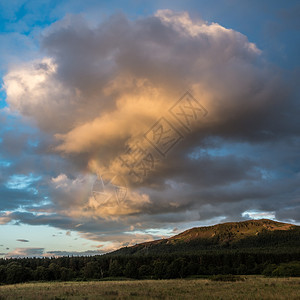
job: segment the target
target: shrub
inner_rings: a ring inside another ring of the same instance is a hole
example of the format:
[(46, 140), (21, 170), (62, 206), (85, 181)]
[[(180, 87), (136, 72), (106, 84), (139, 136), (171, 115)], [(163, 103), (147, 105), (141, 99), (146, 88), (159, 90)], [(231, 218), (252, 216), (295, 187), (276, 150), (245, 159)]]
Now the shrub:
[(284, 263), (280, 264), (272, 273), (272, 276), (281, 277), (299, 277), (300, 275), (300, 262), (298, 261), (293, 261), (295, 262)]

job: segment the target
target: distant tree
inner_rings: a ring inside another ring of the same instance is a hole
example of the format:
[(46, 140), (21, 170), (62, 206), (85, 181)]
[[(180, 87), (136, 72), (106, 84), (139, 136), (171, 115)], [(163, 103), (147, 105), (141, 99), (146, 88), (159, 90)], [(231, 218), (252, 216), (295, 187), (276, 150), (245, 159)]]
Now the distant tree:
[(138, 273), (137, 266), (135, 262), (136, 261), (130, 260), (129, 260), (126, 265), (124, 270), (124, 274), (126, 277), (133, 278), (138, 278)]
[(198, 264), (194, 262), (191, 261), (187, 264), (186, 269), (187, 275), (196, 275), (198, 270)]
[(83, 273), (85, 278), (99, 278), (98, 267), (97, 263), (93, 261), (89, 262), (88, 262), (83, 269)]
[(262, 273), (262, 274), (266, 276), (272, 276), (272, 272), (277, 268), (277, 265), (275, 264), (268, 264), (268, 266), (267, 264), (265, 268)]
[(73, 279), (74, 275), (74, 273), (70, 268), (62, 267), (61, 266), (60, 273), (61, 271), (60, 279), (64, 281), (68, 281), (72, 279)]
[(247, 274), (247, 266), (244, 264), (240, 264), (236, 270), (237, 274)]
[(296, 262), (283, 263), (278, 266), (272, 273), (272, 276), (283, 277), (299, 277), (300, 275), (300, 262), (298, 261), (294, 261)]
[(178, 277), (182, 278), (186, 276), (187, 272), (187, 266), (186, 262), (184, 258), (176, 258), (172, 263), (168, 265), (167, 270), (167, 274), (166, 272), (167, 278), (178, 278)]
[(16, 283), (28, 281), (32, 279), (31, 274), (31, 270), (28, 268), (27, 267), (23, 268), (21, 264), (16, 262), (12, 262), (8, 264), (6, 270), (6, 279), (7, 283)]
[(167, 262), (160, 259), (158, 259), (153, 262), (153, 271), (154, 275), (157, 279), (161, 279), (166, 277), (167, 266)]
[(36, 280), (40, 280), (44, 281), (49, 280), (49, 272), (48, 268), (47, 268), (43, 266), (38, 266), (34, 272), (34, 279)]
[(0, 265), (0, 283), (5, 283), (6, 281), (6, 268), (7, 270), (6, 266), (2, 265)]
[(123, 274), (122, 269), (118, 261), (119, 260), (113, 259), (115, 260), (111, 260), (109, 266), (109, 276), (113, 277), (122, 276)]
[(61, 273), (60, 266), (57, 264), (53, 262), (49, 265), (49, 275), (50, 275), (49, 277), (53, 280), (57, 280), (61, 278)]
[(146, 277), (152, 275), (152, 269), (150, 265), (143, 265), (139, 267), (138, 272), (140, 278)]

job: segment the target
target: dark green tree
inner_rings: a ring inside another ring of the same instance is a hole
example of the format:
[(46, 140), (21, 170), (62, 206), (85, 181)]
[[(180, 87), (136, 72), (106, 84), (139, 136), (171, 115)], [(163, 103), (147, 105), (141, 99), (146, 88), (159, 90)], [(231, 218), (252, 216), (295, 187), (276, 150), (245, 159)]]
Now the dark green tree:
[(138, 272), (136, 264), (133, 260), (129, 260), (126, 265), (124, 270), (124, 274), (126, 277), (133, 278), (138, 278)]
[(113, 259), (110, 261), (109, 268), (109, 276), (114, 277), (120, 276), (123, 275), (122, 269), (118, 261), (119, 260)]

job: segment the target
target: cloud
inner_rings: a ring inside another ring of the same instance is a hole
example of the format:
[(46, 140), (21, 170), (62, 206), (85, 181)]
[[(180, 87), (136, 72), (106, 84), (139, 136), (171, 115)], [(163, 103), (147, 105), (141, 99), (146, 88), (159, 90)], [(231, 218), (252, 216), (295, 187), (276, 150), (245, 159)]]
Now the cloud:
[[(204, 20), (190, 17), (188, 13), (161, 9), (157, 14), (132, 21), (122, 14), (112, 16), (93, 27), (81, 16), (70, 15), (50, 26), (43, 32), (41, 42), (43, 58), (17, 65), (11, 68), (4, 78), (4, 85), (10, 110), (19, 113), (37, 132), (21, 133), (19, 139), (9, 137), (9, 133), (3, 133), (2, 152), (9, 153), (8, 149), (22, 153), (22, 160), (5, 169), (5, 176), (0, 176), (0, 187), (8, 197), (15, 199), (11, 205), (12, 211), (1, 214), (0, 222), (6, 223), (12, 220), (33, 225), (47, 224), (68, 230), (77, 230), (83, 237), (101, 242), (112, 241), (112, 247), (127, 242), (131, 244), (158, 236), (146, 234), (149, 228), (180, 228), (185, 222), (207, 222), (211, 220), (239, 220), (244, 218), (243, 213), (252, 210), (272, 212), (279, 218), (299, 221), (299, 211), (295, 209), (299, 196), (299, 109), (294, 87), (285, 81), (280, 70), (268, 63), (262, 51), (243, 34), (215, 23), (209, 23)], [(142, 137), (162, 116), (181, 133), (181, 140), (163, 157)], [(120, 204), (111, 197), (100, 202), (91, 193), (96, 177), (106, 172), (123, 175), (127, 182), (128, 196)], [(155, 156), (155, 168), (140, 182), (135, 182), (120, 159), (128, 149), (132, 151), (138, 142)], [(190, 133), (170, 113), (170, 109), (187, 89), (209, 114), (198, 118)], [(128, 233), (132, 227), (144, 233), (134, 236)], [(35, 134), (42, 143), (35, 147), (32, 138)], [(16, 210), (22, 203), (26, 205), (26, 212)], [(2, 161), (13, 161), (12, 157), (7, 154)], [(40, 164), (34, 161), (35, 154), (41, 158)], [(22, 180), (21, 191), (14, 184)]]
[(17, 239), (17, 241), (22, 242), (29, 242), (29, 240), (23, 239)]
[(89, 250), (85, 251), (48, 251), (45, 253), (44, 253), (43, 257), (54, 257), (71, 256), (88, 256), (99, 255), (103, 254), (103, 252), (98, 250)]
[[(174, 101), (185, 88), (191, 88), (196, 97), (200, 96), (201, 102), (210, 112), (211, 119), (207, 119), (206, 131), (230, 126), (239, 119), (255, 113), (255, 106), (263, 107), (273, 95), (269, 90), (275, 78), (268, 78), (270, 74), (258, 65), (260, 51), (241, 34), (214, 23), (209, 24), (201, 20), (192, 20), (187, 13), (175, 13), (169, 10), (157, 11), (155, 16), (131, 22), (121, 15), (114, 16), (105, 21), (97, 28), (91, 29), (82, 17), (71, 16), (56, 23), (46, 31), (42, 43), (44, 50), (49, 56), (41, 61), (36, 61), (10, 71), (4, 79), (9, 105), (23, 114), (35, 119), (41, 128), (54, 134), (58, 140), (57, 150), (80, 155), (88, 167), (103, 165), (108, 168), (107, 164), (119, 154), (129, 140), (144, 133)], [(262, 93), (270, 93), (267, 98)], [(238, 78), (239, 86), (234, 85)], [(245, 102), (248, 108), (245, 113)], [(252, 90), (248, 90), (252, 86), (256, 87)]]
[(14, 258), (35, 257), (52, 257), (71, 256), (86, 256), (99, 255), (104, 253), (103, 251), (99, 250), (76, 251), (47, 251), (46, 252), (44, 248), (16, 248), (12, 251), (7, 253), (0, 253), (0, 255), (2, 255), (6, 258)]
[(14, 250), (5, 254), (5, 258), (14, 258), (31, 257), (39, 257), (43, 256), (44, 250), (44, 248), (15, 248)]
[[(33, 206), (37, 207), (39, 204), (49, 202), (49, 196), (48, 187), (52, 177), (56, 176), (58, 164), (63, 168), (65, 172), (74, 168), (69, 169), (66, 164), (69, 164), (56, 154), (52, 154), (49, 150), (51, 143), (51, 138), (43, 134), (28, 121), (17, 114), (12, 112), (9, 108), (0, 109), (0, 195), (0, 211), (1, 222), (9, 222), (6, 213), (19, 209), (21, 205), (24, 209), (28, 206)], [(39, 157), (38, 161), (35, 157)]]

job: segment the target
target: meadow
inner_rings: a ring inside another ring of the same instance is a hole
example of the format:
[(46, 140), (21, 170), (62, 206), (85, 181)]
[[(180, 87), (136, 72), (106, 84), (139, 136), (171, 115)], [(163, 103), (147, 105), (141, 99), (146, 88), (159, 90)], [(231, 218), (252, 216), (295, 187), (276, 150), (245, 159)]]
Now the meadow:
[(162, 280), (136, 280), (114, 281), (63, 282), (48, 282), (26, 283), (0, 286), (0, 299), (53, 299), (57, 300), (62, 299), (82, 299), (86, 300), (99, 299), (225, 299), (241, 299), (245, 300), (262, 299), (300, 299), (300, 277), (295, 278), (268, 278), (261, 276), (244, 276), (245, 281), (227, 282), (218, 282), (207, 279), (184, 279)]

